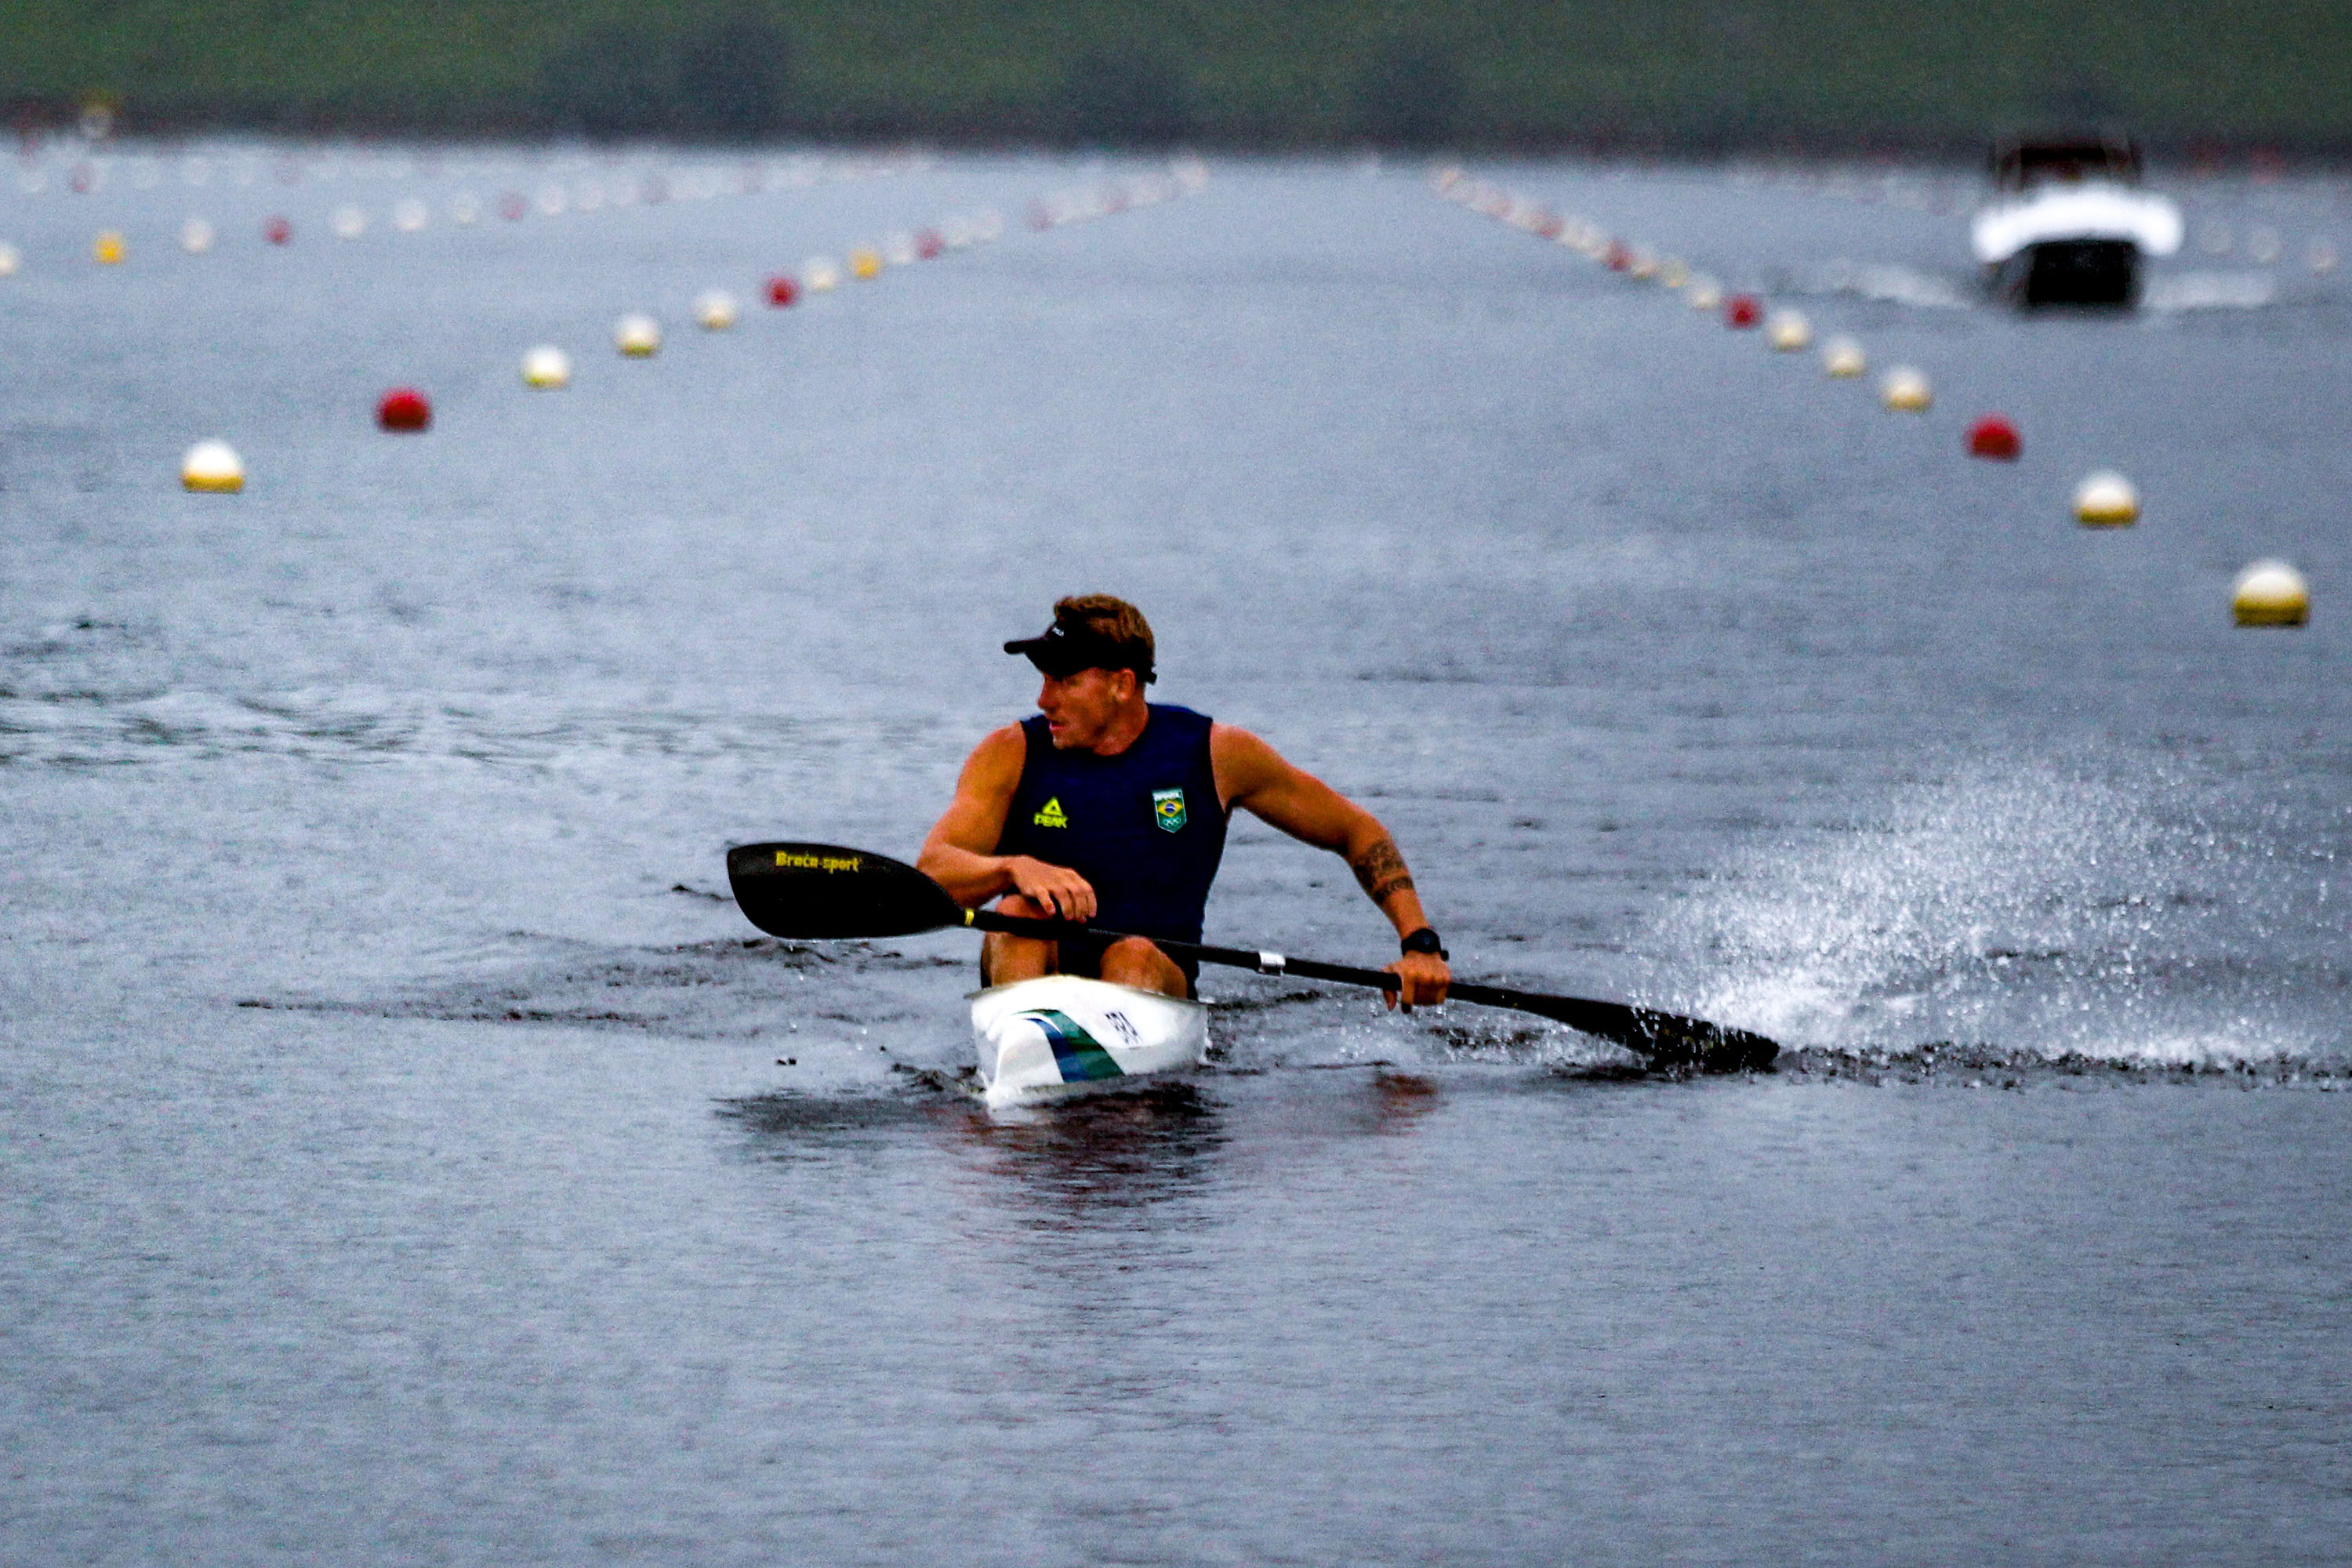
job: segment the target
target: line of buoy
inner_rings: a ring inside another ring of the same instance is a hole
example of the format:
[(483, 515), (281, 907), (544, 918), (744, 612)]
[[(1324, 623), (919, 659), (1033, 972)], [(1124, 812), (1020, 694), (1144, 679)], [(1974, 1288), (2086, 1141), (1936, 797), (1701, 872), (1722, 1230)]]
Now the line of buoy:
[[(1611, 269), (1633, 274), (1647, 247), (1609, 235), (1584, 218), (1559, 215), (1490, 183), (1471, 178), (1456, 166), (1433, 170), (1431, 183), (1435, 195), (1510, 226), (1559, 243)], [(1659, 280), (1680, 286), (1690, 307), (1721, 313), (1726, 325), (1738, 331), (1763, 325), (1765, 339), (1775, 351), (1792, 352), (1809, 346), (1811, 326), (1801, 312), (1785, 308), (1768, 312), (1760, 298), (1748, 293), (1724, 294), (1705, 274), (1685, 271), (1679, 259), (1667, 258), (1654, 268)], [(2302, 626), (2308, 620), (2308, 589), (2299, 573), (2284, 562), (2264, 560), (2242, 572), (2232, 595), (2233, 612), (2240, 626)], [(2142, 505), (2137, 490), (2120, 475), (2105, 470), (2086, 477), (2072, 498), (2074, 516), (2085, 528), (2126, 528), (2138, 521)], [(2022, 436), (2011, 418), (1990, 413), (1975, 421), (1968, 431), (1964, 448), (1972, 458), (2014, 462), (2022, 457)], [(1925, 374), (1914, 366), (1896, 366), (1878, 384), (1881, 403), (1889, 412), (1924, 416), (1933, 407), (1934, 391)], [(1853, 337), (1839, 334), (1822, 344), (1821, 363), (1824, 374), (1836, 379), (1860, 379), (1869, 367), (1864, 348)], [(2321, 254), (2315, 244), (2311, 258), (2315, 271), (2336, 264), (2332, 246)], [(2273, 260), (2279, 249), (2273, 235), (2263, 238), (2262, 253)]]

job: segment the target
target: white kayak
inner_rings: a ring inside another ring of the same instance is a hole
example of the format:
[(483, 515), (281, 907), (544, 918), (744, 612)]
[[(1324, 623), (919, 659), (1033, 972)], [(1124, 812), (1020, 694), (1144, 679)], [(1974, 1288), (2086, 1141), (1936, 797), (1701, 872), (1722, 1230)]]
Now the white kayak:
[(997, 1109), (1092, 1091), (1136, 1086), (1159, 1075), (1192, 1069), (1205, 1062), (1208, 1045), (1206, 1007), (1196, 1002), (1079, 976), (1050, 975), (987, 988), (970, 994), (980, 1081), (989, 1108)]

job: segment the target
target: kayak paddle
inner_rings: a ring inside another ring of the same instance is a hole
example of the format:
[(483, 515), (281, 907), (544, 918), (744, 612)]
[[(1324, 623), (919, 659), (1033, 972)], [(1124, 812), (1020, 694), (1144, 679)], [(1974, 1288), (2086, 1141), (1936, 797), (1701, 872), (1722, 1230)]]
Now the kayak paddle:
[[(1084, 935), (1108, 942), (1124, 934), (1059, 921), (1013, 916), (961, 907), (940, 884), (913, 867), (867, 851), (824, 844), (765, 842), (729, 849), (728, 872), (736, 901), (751, 923), (772, 935), (794, 941), (888, 938), (958, 927), (1051, 939)], [(1530, 1013), (1627, 1047), (1658, 1066), (1722, 1072), (1767, 1069), (1780, 1052), (1776, 1042), (1757, 1034), (1643, 1007), (1458, 982), (1449, 987), (1449, 999)], [(1256, 952), (1152, 938), (1172, 958), (1392, 991), (1401, 984), (1394, 973)]]

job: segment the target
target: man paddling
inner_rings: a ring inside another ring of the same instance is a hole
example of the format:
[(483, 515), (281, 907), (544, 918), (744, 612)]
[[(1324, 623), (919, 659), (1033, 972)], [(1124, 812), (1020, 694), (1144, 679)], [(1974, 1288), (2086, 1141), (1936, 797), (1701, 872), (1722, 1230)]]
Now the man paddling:
[(1198, 967), (1175, 962), (1150, 939), (1197, 942), (1232, 809), (1244, 808), (1293, 837), (1343, 856), (1366, 892), (1397, 929), (1403, 955), (1387, 968), (1401, 979), (1389, 1002), (1409, 1007), (1443, 1002), (1450, 981), (1445, 953), (1391, 837), (1370, 814), (1286, 761), (1257, 736), (1181, 707), (1147, 703), (1143, 688), (1156, 680), (1154, 637), (1139, 610), (1109, 595), (1062, 598), (1045, 633), (1003, 644), (1006, 653), (1026, 655), (1043, 676), (1036, 716), (990, 733), (966, 760), (952, 803), (929, 835), (917, 864), (968, 909), (996, 899), (1003, 914), (1068, 920), (1136, 934), (1107, 944), (990, 933), (982, 952), (982, 983), (994, 985), (1060, 972), (1189, 997)]

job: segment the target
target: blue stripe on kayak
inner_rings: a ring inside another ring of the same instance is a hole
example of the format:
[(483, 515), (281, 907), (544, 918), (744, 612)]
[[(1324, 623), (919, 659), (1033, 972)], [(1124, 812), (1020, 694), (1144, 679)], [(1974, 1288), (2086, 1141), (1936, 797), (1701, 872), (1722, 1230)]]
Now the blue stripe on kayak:
[(1057, 1009), (1037, 1009), (1015, 1015), (1035, 1022), (1050, 1041), (1063, 1082), (1093, 1081), (1125, 1076), (1121, 1068), (1081, 1025)]

